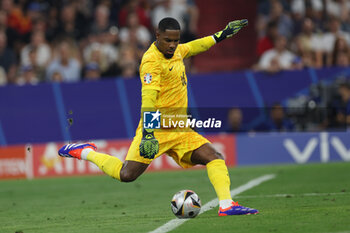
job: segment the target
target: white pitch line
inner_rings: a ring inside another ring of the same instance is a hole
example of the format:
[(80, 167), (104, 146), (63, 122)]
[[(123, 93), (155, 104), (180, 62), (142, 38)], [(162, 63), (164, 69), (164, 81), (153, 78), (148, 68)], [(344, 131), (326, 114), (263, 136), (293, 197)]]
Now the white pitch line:
[[(267, 174), (254, 179), (243, 185), (231, 190), (231, 196), (233, 197), (241, 193), (259, 185), (264, 182), (272, 179), (276, 177), (274, 174)], [(165, 233), (175, 229), (176, 228), (191, 219), (173, 219), (156, 229), (148, 233)], [(206, 203), (203, 207), (202, 205), (201, 210), (199, 214), (201, 214), (216, 207), (218, 204), (218, 198), (216, 198)]]
[(261, 195), (250, 195), (236, 196), (236, 198), (265, 198), (282, 197), (282, 198), (289, 197), (296, 197), (313, 196), (326, 196), (341, 195), (345, 195), (350, 194), (350, 193), (340, 192), (336, 193), (309, 193), (291, 194), (279, 194)]

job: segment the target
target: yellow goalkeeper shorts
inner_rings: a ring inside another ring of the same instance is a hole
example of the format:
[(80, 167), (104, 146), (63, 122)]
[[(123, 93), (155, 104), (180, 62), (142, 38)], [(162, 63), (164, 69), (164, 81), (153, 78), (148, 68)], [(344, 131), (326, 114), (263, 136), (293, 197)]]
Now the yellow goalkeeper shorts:
[[(205, 138), (203, 136), (192, 130), (185, 132), (175, 132), (168, 130), (161, 130), (159, 131), (155, 131), (154, 134), (159, 143), (159, 153), (155, 155), (154, 159), (162, 155), (162, 154), (166, 154), (174, 159), (174, 161), (182, 167), (187, 168), (191, 167), (195, 165), (191, 161), (191, 156), (193, 151), (203, 145), (210, 142)], [(140, 128), (136, 132), (136, 134), (132, 142), (125, 160), (141, 162), (141, 163), (150, 164), (153, 159), (143, 158), (145, 157), (140, 156), (139, 147), (142, 137), (142, 132)]]

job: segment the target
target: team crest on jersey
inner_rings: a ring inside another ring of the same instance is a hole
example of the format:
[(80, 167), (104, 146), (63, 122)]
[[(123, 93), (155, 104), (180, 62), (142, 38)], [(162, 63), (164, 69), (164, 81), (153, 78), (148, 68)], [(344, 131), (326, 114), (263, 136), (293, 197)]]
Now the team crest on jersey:
[(150, 84), (152, 81), (152, 75), (150, 73), (146, 73), (144, 77), (144, 83), (146, 84)]

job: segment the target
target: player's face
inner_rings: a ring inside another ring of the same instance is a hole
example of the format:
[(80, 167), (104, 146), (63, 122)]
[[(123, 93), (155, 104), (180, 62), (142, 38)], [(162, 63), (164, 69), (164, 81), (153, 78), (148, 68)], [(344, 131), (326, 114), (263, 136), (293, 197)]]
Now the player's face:
[(165, 30), (165, 32), (157, 31), (156, 36), (157, 40), (156, 41), (156, 45), (160, 52), (162, 52), (167, 59), (172, 58), (177, 47), (179, 43), (180, 37), (180, 30)]

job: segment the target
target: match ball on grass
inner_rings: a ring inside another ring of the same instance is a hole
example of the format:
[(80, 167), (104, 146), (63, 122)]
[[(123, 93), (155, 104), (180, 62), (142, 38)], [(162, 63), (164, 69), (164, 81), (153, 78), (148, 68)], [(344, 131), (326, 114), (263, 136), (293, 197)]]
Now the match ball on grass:
[(199, 197), (194, 191), (190, 190), (181, 190), (174, 195), (171, 202), (171, 207), (172, 211), (176, 217), (181, 218), (192, 218), (196, 217), (199, 213), (201, 208), (201, 202)]

